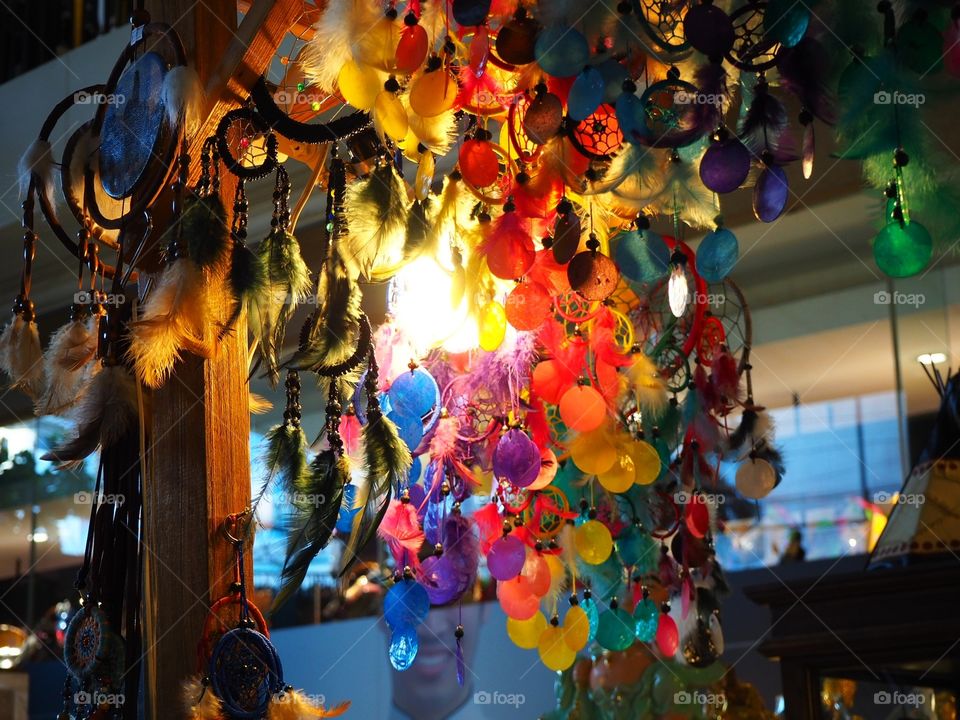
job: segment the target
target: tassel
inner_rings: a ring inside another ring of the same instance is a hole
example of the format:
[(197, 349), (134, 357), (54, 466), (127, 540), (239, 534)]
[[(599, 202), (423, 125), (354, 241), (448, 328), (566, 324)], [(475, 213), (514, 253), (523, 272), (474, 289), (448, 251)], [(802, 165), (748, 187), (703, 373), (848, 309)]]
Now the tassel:
[(47, 385), (35, 408), (38, 415), (60, 414), (79, 400), (87, 374), (85, 366), (94, 358), (97, 349), (96, 334), (90, 333), (90, 325), (86, 317), (80, 316), (73, 319), (61, 328), (51, 337), (44, 359), (44, 366)]
[(211, 268), (226, 261), (229, 241), (229, 235), (224, 205), (218, 193), (201, 196), (191, 193), (186, 199), (182, 219), (182, 236), (187, 246), (187, 252), (190, 259), (203, 269)]
[(216, 696), (206, 682), (197, 676), (183, 680), (181, 687), (181, 696), (184, 710), (186, 714), (187, 720), (220, 720), (222, 709), (221, 702)]
[(208, 304), (207, 281), (201, 268), (189, 258), (177, 258), (164, 269), (156, 286), (150, 293), (144, 303), (141, 319), (131, 324), (130, 345), (127, 354), (140, 380), (149, 387), (156, 388), (161, 386), (169, 376), (183, 348), (203, 357), (210, 356), (210, 344), (208, 338)]
[(272, 604), (273, 613), (285, 603), (300, 587), (312, 561), (322, 548), (326, 546), (336, 525), (342, 502), (344, 485), (350, 480), (350, 466), (345, 456), (337, 458), (333, 450), (327, 450), (318, 454), (310, 466), (310, 472), (304, 475), (295, 487), (295, 506), (297, 511), (289, 534), (285, 561), (281, 573), (280, 589)]
[(251, 296), (248, 321), (251, 331), (258, 342), (260, 356), (264, 363), (271, 385), (275, 387), (279, 379), (279, 353), (282, 348), (287, 323), (312, 287), (309, 269), (301, 256), (299, 243), (293, 235), (286, 231), (275, 230), (257, 247), (257, 257), (263, 268), (264, 282), (258, 293)]
[(363, 430), (364, 451), (366, 467), (366, 482), (359, 486), (353, 506), (359, 510), (354, 517), (349, 541), (343, 555), (340, 573), (341, 577), (357, 558), (359, 552), (373, 536), (387, 509), (394, 488), (407, 478), (412, 461), (410, 451), (400, 438), (396, 427), (390, 419), (383, 415), (376, 399), (378, 376), (376, 360), (372, 356), (365, 383), (368, 399), (367, 423)]
[(377, 266), (391, 267), (399, 261), (402, 255), (407, 217), (406, 202), (406, 190), (402, 181), (388, 161), (373, 170), (370, 177), (365, 181), (353, 184), (348, 187), (345, 200), (345, 210), (348, 233), (344, 239), (343, 255), (345, 262), (369, 279), (381, 279)]
[(11, 379), (11, 387), (19, 389), (35, 399), (44, 390), (44, 368), (42, 348), (38, 328), (34, 320), (26, 320), (23, 314), (17, 313), (0, 336), (0, 363)]
[(89, 381), (89, 386), (77, 406), (75, 416), (77, 427), (77, 436), (72, 440), (53, 449), (44, 455), (42, 459), (59, 463), (63, 467), (77, 466), (88, 456), (99, 448), (105, 449), (112, 446), (137, 426), (138, 413), (136, 384), (130, 372), (122, 366), (106, 366)]
[(203, 85), (195, 69), (189, 66), (176, 66), (166, 73), (161, 91), (161, 101), (165, 110), (167, 123), (171, 129), (175, 129), (182, 123), (185, 137), (190, 138), (199, 126), (205, 102)]
[(328, 710), (316, 704), (302, 692), (289, 687), (273, 696), (269, 705), (266, 720), (306, 720), (310, 718), (328, 718), (337, 717), (345, 713), (350, 706), (350, 702), (346, 701)]
[(56, 166), (53, 159), (51, 143), (45, 140), (37, 139), (30, 144), (18, 162), (17, 169), (19, 183), (20, 197), (25, 198), (29, 190), (31, 178), (36, 178), (36, 191), (42, 194), (51, 208), (55, 208), (55, 197), (54, 193)]

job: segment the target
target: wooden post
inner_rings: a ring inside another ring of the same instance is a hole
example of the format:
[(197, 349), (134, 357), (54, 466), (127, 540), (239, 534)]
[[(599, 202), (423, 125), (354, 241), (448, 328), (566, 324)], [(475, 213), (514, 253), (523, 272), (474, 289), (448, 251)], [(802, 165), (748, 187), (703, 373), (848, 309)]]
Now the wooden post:
[[(250, 502), (250, 469), (246, 326), (242, 317), (234, 332), (218, 344), (215, 357), (206, 361), (189, 355), (176, 366), (172, 377), (152, 398), (152, 422), (149, 427), (144, 499), (144, 550), (146, 561), (145, 613), (146, 692), (149, 717), (161, 720), (184, 717), (179, 695), (182, 680), (196, 671), (197, 645), (210, 603), (226, 594), (233, 579), (233, 554), (221, 531), (226, 515), (243, 510)], [(189, 58), (207, 89), (208, 115), (191, 144), (191, 184), (196, 180), (202, 141), (212, 133), (223, 114), (240, 102), (267, 65), (302, 6), (301, 0), (260, 0), (252, 5), (238, 30), (236, 0), (149, 0), (146, 5), (152, 20), (170, 23), (182, 38)], [(236, 181), (228, 173), (223, 176), (224, 205), (231, 212)]]

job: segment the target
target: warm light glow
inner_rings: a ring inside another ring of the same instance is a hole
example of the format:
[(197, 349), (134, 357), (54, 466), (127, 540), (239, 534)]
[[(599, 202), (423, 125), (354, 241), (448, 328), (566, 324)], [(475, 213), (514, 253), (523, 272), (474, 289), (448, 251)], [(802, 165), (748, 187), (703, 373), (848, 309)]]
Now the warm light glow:
[(941, 352), (936, 352), (934, 353), (924, 353), (917, 356), (916, 360), (920, 363), (926, 365), (934, 365), (945, 362), (947, 360), (947, 356)]
[(675, 317), (681, 317), (685, 311), (690, 298), (689, 285), (682, 265), (676, 265), (672, 270), (668, 285), (668, 293), (669, 303), (671, 311)]
[(443, 268), (433, 258), (421, 257), (401, 269), (391, 282), (388, 309), (394, 321), (412, 343), (419, 354), (425, 354), (431, 348), (442, 346), (450, 352), (462, 352), (477, 347), (478, 341), (476, 322), (468, 319), (465, 301), (455, 308), (450, 303), (454, 275)]

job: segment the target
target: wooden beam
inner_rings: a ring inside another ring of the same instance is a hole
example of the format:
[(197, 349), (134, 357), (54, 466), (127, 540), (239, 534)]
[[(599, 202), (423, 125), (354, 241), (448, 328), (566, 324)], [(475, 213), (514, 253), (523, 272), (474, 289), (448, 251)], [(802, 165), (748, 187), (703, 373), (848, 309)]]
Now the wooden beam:
[[(227, 593), (233, 578), (233, 554), (221, 531), (226, 515), (244, 510), (250, 499), (250, 476), (246, 322), (242, 317), (233, 332), (217, 345), (214, 358), (185, 357), (163, 388), (154, 393), (149, 431), (144, 496), (144, 540), (147, 562), (146, 597), (147, 707), (153, 720), (167, 720), (184, 716), (179, 697), (182, 680), (197, 671), (197, 646), (210, 604)], [(208, 112), (190, 147), (192, 183), (198, 178), (201, 146), (225, 113), (239, 104), (270, 61), (294, 18), (301, 14), (302, 0), (256, 0), (238, 29), (236, 0), (148, 0), (147, 9), (155, 21), (168, 21), (180, 35), (207, 91)], [(232, 209), (235, 179), (228, 174), (223, 177), (223, 199), (229, 214)], [(214, 309), (218, 320), (227, 317), (224, 301)], [(247, 553), (247, 569), (251, 569), (251, 555)]]

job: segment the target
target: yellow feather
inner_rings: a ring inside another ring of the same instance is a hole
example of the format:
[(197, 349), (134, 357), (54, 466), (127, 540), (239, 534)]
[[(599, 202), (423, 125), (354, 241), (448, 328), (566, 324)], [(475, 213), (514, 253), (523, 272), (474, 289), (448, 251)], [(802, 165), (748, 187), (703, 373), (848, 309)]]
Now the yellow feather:
[(310, 718), (327, 718), (336, 717), (343, 714), (351, 705), (348, 701), (326, 711), (321, 703), (317, 704), (309, 697), (300, 691), (290, 689), (273, 696), (268, 709), (267, 720), (306, 720)]
[(181, 696), (187, 720), (219, 720), (221, 711), (221, 702), (215, 695), (210, 687), (205, 687), (199, 677), (190, 677), (182, 682), (181, 689)]

